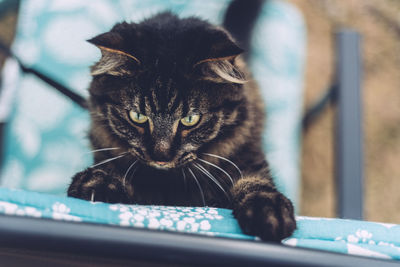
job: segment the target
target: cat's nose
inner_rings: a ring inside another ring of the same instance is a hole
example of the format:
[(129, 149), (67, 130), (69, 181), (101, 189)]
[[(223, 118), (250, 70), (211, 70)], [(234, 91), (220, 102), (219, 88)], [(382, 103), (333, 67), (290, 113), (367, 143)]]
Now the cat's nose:
[(153, 152), (153, 160), (161, 162), (166, 162), (170, 160), (171, 158), (171, 142), (162, 139), (155, 142)]

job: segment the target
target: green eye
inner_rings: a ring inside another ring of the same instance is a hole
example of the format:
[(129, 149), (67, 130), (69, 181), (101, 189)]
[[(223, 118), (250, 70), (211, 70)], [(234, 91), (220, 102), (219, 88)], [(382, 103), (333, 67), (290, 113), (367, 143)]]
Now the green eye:
[(148, 117), (142, 114), (135, 112), (131, 110), (129, 113), (129, 116), (132, 121), (140, 124), (145, 123), (148, 119)]
[(193, 126), (197, 124), (198, 123), (200, 119), (200, 115), (196, 115), (198, 114), (194, 115), (187, 116), (181, 119), (181, 123), (186, 126)]

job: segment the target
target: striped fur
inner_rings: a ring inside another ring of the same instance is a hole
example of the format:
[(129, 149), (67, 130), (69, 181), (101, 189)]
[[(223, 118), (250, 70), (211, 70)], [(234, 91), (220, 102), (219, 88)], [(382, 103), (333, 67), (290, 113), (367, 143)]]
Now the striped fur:
[[(235, 44), (227, 32), (196, 18), (180, 19), (169, 13), (164, 13), (137, 24), (118, 23), (111, 31), (90, 41), (103, 50), (103, 56), (92, 69), (93, 80), (89, 89), (90, 95), (91, 125), (89, 137), (94, 151), (95, 166), (75, 175), (68, 191), (69, 196), (98, 201), (162, 205), (198, 206), (205, 205), (232, 209), (245, 233), (258, 235), (265, 240), (278, 241), (290, 235), (296, 227), (292, 203), (275, 188), (261, 147), (261, 139), (264, 117), (264, 106), (258, 89), (238, 55), (241, 51)], [(196, 115), (200, 116), (199, 122), (190, 127), (181, 124), (181, 118)], [(129, 115), (130, 111), (147, 116), (145, 123), (134, 122)]]

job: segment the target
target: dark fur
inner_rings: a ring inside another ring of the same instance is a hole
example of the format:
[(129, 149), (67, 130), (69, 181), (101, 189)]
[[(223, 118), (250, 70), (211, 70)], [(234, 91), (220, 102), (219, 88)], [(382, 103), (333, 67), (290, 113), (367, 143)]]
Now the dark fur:
[[(285, 196), (278, 192), (271, 178), (261, 143), (261, 137), (264, 119), (262, 100), (257, 86), (251, 81), (244, 65), (237, 57), (242, 51), (225, 31), (197, 18), (180, 19), (169, 13), (163, 13), (137, 24), (120, 23), (109, 32), (98, 36), (89, 41), (102, 49), (102, 59), (92, 67), (93, 79), (89, 90), (91, 119), (90, 139), (93, 149), (112, 148), (118, 147), (119, 149), (95, 152), (93, 161), (97, 164), (126, 152), (124, 156), (76, 174), (68, 190), (69, 196), (90, 200), (94, 196), (96, 201), (162, 205), (193, 206), (207, 206), (231, 208), (244, 232), (260, 236), (264, 240), (278, 241), (292, 234), (296, 226), (292, 204)], [(200, 122), (193, 127), (186, 127), (178, 121), (189, 112), (201, 114)], [(134, 123), (128, 116), (130, 110), (149, 116), (149, 121), (143, 124)], [(203, 153), (210, 153), (229, 159), (239, 167), (243, 176), (230, 162)], [(204, 161), (215, 164), (227, 172), (233, 179), (234, 185), (225, 173)], [(214, 176), (220, 187), (207, 176), (207, 172)], [(246, 75), (249, 81), (243, 82)], [(198, 178), (199, 187), (194, 177)]]

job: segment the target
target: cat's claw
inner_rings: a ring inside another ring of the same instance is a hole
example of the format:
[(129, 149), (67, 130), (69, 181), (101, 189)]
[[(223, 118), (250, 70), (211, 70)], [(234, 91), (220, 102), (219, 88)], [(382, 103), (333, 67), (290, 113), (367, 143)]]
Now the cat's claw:
[(296, 228), (296, 222), (294, 216), (293, 207), (290, 201), (284, 195), (279, 192), (263, 192), (257, 191), (245, 195), (238, 205), (235, 205), (233, 212), (244, 233), (257, 236), (266, 241), (271, 241), (278, 242), (285, 238), (290, 236)]
[(120, 179), (115, 178), (108, 175), (104, 170), (90, 168), (77, 174), (76, 174), (68, 190), (68, 196), (82, 199), (94, 202), (96, 201), (112, 203), (125, 203), (129, 202), (123, 185)]
[(95, 202), (95, 190), (92, 190), (91, 199), (90, 200), (91, 202)]

